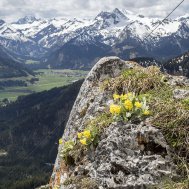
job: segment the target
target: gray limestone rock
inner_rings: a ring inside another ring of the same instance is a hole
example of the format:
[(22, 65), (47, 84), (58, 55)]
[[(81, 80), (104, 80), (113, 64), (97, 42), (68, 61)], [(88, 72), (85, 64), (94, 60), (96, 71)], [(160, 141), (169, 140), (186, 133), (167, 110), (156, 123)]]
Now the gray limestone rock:
[[(169, 149), (161, 132), (148, 123), (132, 124), (120, 122), (115, 122), (105, 129), (104, 132), (96, 149), (88, 153), (86, 157), (86, 161), (80, 165), (70, 168), (70, 172), (62, 173), (60, 180), (60, 189), (77, 189), (76, 185), (72, 184), (66, 186), (62, 183), (72, 175), (81, 175), (85, 173), (85, 175), (98, 183), (98, 188), (101, 189), (109, 188), (114, 189), (142, 189), (158, 183), (163, 177), (173, 175), (174, 170), (174, 166), (170, 158)], [(124, 61), (116, 57), (107, 57), (100, 60), (92, 69), (85, 80), (81, 88), (72, 110), (66, 127), (64, 132), (63, 139), (65, 141), (71, 138), (76, 138), (76, 133), (83, 129), (86, 121), (93, 118), (98, 114), (104, 111), (104, 108), (108, 106), (112, 99), (112, 93), (109, 91), (102, 91), (100, 87), (101, 83), (106, 79), (118, 76), (124, 69), (132, 69), (133, 65), (131, 62)], [(52, 177), (52, 181), (56, 180), (57, 172), (60, 168), (60, 150), (62, 146), (60, 144), (54, 170)], [(174, 78), (170, 82), (175, 83)]]
[(167, 78), (165, 79), (167, 79), (169, 84), (173, 86), (183, 86), (181, 87), (185, 86), (188, 87), (189, 85), (189, 79), (187, 77), (183, 76), (177, 76), (167, 75)]
[(189, 90), (180, 89), (176, 89), (173, 91), (173, 95), (175, 99), (184, 99), (188, 97), (189, 97)]
[(145, 123), (141, 123), (140, 125), (119, 123), (119, 122), (111, 125), (105, 132), (102, 137), (102, 140), (100, 141), (95, 153), (95, 157), (93, 162), (92, 162), (89, 170), (89, 174), (92, 178), (96, 178), (102, 188), (143, 188), (152, 185), (157, 184), (163, 176), (169, 175), (173, 174), (174, 167), (169, 156), (169, 149), (163, 136), (161, 132), (157, 129), (149, 125), (145, 125)]

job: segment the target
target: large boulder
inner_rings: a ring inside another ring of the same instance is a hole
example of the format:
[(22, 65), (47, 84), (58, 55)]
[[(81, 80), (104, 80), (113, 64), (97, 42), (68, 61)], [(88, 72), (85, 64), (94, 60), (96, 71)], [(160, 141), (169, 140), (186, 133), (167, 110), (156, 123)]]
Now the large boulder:
[[(67, 189), (92, 188), (98, 188), (103, 189), (107, 188), (116, 189), (140, 189), (149, 187), (159, 183), (163, 177), (167, 177), (175, 175), (175, 166), (172, 161), (169, 147), (161, 131), (150, 123), (149, 119), (136, 123), (132, 123), (120, 121), (115, 121), (105, 128), (100, 138), (97, 146), (89, 149), (87, 153), (80, 155), (79, 160), (71, 165), (65, 165), (60, 154), (62, 149), (64, 146), (64, 141), (60, 146), (50, 184), (55, 188)], [(128, 61), (124, 61), (116, 57), (107, 57), (102, 59), (95, 65), (86, 78), (81, 88), (72, 110), (62, 140), (66, 141), (70, 139), (76, 140), (77, 136), (77, 132), (83, 130), (87, 121), (94, 119), (97, 115), (102, 114), (111, 102), (112, 100), (112, 91), (106, 90), (102, 90), (102, 83), (110, 78), (118, 77), (124, 69), (132, 69), (136, 64)]]

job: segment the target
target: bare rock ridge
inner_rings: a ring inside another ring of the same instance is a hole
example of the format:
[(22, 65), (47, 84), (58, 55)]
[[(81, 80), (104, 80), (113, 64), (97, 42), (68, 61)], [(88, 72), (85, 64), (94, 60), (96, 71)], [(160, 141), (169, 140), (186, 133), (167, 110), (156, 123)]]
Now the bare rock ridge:
[(108, 188), (115, 189), (140, 189), (147, 188), (159, 183), (163, 177), (170, 177), (175, 174), (175, 167), (171, 160), (170, 151), (165, 139), (160, 130), (152, 125), (148, 119), (147, 120), (134, 123), (119, 121), (114, 121), (104, 128), (102, 133), (99, 138), (98, 144), (94, 147), (90, 148), (86, 151), (79, 150), (76, 155), (76, 158), (72, 158), (72, 162), (68, 164), (64, 162), (61, 156), (61, 151), (64, 146), (65, 142), (71, 139), (75, 141), (77, 140), (77, 132), (84, 130), (87, 122), (94, 119), (99, 115), (101, 115), (106, 111), (112, 100), (112, 96), (113, 92), (110, 90), (102, 90), (102, 85), (107, 79), (119, 76), (123, 70), (132, 69), (135, 65), (135, 63), (121, 60), (117, 57), (107, 57), (100, 60), (92, 69), (85, 80), (81, 88), (70, 115), (63, 137), (63, 142), (59, 146), (59, 150), (56, 161), (50, 184), (50, 188), (71, 189), (97, 188), (102, 189)]

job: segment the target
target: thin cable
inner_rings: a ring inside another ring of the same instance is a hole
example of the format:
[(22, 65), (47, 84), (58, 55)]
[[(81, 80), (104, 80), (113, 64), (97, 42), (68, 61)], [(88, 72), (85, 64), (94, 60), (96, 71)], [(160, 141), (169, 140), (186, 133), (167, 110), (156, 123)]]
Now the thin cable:
[[(145, 37), (144, 38), (143, 40), (148, 38), (161, 24), (175, 11), (184, 1), (185, 0), (182, 0), (169, 14), (161, 21), (160, 22), (156, 27), (155, 25), (155, 28), (151, 30), (149, 34)], [(136, 51), (136, 50), (140, 45), (139, 43), (137, 46), (132, 49), (135, 49), (135, 53)]]
[(148, 38), (160, 25), (173, 13), (184, 1), (185, 0), (182, 0), (169, 14), (154, 28), (145, 38)]

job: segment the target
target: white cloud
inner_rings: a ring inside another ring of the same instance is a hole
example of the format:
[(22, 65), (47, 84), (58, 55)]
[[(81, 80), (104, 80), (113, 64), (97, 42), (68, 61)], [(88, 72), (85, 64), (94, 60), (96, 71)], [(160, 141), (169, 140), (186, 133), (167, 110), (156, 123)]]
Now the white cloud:
[[(111, 10), (115, 8), (127, 9), (135, 13), (142, 14), (146, 16), (157, 17), (163, 17), (167, 15), (181, 0), (173, 0), (169, 1), (159, 0), (117, 0), (0, 0), (0, 18), (8, 21), (12, 21), (29, 14), (34, 15), (38, 17), (55, 17), (60, 16), (65, 17), (63, 16), (70, 17), (89, 17), (97, 15), (100, 11), (105, 10)], [(185, 0), (181, 6), (173, 13), (172, 17), (173, 17), (185, 14), (189, 9), (189, 2)]]

